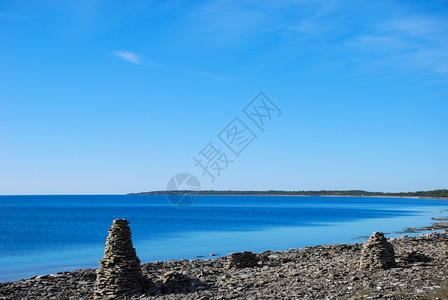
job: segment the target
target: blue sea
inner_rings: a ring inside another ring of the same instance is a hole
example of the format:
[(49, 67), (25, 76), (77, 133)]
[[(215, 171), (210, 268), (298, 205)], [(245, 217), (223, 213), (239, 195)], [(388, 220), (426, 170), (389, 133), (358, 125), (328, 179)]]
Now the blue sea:
[(170, 203), (164, 195), (129, 196), (125, 195), (71, 195), (67, 196), (0, 196), (0, 283), (38, 275), (98, 266), (98, 261), (102, 257), (109, 228), (114, 218), (126, 218), (130, 222), (134, 245), (142, 262), (175, 259), (197, 259), (198, 255), (208, 259), (210, 254), (225, 255), (231, 252), (247, 250), (253, 251), (278, 250), (323, 244), (363, 242), (357, 237), (369, 235), (375, 231), (389, 232), (390, 236), (399, 235), (393, 232), (409, 227), (430, 225), (432, 217), (442, 217), (447, 215), (448, 201), (424, 199), (346, 197), (247, 196), (200, 196), (195, 204), (187, 208), (179, 208)]

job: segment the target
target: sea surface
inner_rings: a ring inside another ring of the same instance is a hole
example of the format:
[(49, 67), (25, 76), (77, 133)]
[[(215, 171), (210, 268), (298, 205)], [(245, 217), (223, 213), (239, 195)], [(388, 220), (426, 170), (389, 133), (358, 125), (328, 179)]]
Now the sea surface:
[(157, 260), (210, 258), (209, 254), (226, 255), (232, 252), (248, 250), (253, 251), (278, 250), (323, 244), (363, 242), (362, 236), (367, 236), (376, 231), (389, 232), (391, 237), (399, 234), (395, 233), (408, 227), (431, 225), (431, 217), (442, 217), (448, 215), (448, 201), (427, 199), (346, 197), (249, 196), (200, 196), (195, 204), (187, 208), (179, 208), (170, 203), (164, 195), (129, 196), (125, 195), (67, 195), (61, 196), (0, 196), (0, 283), (38, 275), (98, 266), (98, 261), (102, 257), (109, 228), (114, 218), (126, 218), (130, 222), (134, 245), (142, 262), (149, 262)]

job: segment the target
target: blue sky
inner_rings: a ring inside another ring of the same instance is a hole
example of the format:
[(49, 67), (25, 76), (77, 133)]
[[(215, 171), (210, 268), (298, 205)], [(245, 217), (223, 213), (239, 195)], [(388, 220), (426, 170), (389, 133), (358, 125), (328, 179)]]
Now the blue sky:
[[(203, 189), (268, 190), (363, 189), (373, 191), (410, 191), (447, 188), (448, 170), (448, 2), (444, 1), (137, 1), (0, 1), (0, 194), (109, 194), (165, 189), (170, 178), (178, 172), (190, 172), (198, 178)], [(258, 136), (238, 158), (216, 137), (234, 117), (239, 117)], [(268, 121), (263, 133), (241, 111), (261, 90), (281, 109), (281, 115)], [(193, 161), (210, 141), (233, 161), (212, 182)]]

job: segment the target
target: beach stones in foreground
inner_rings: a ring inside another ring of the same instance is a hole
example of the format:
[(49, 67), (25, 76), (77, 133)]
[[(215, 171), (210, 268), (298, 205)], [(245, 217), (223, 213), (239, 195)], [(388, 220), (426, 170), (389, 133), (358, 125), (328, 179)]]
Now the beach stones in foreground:
[(364, 270), (387, 269), (396, 266), (395, 255), (393, 246), (387, 240), (382, 232), (374, 232), (367, 242), (365, 242), (362, 247), (360, 263), (360, 268)]
[(142, 292), (143, 288), (142, 281), (142, 275), (140, 261), (133, 246), (131, 238), (131, 232), (126, 219), (114, 219), (112, 226), (109, 230), (109, 234), (107, 239), (103, 259), (99, 261), (100, 267), (97, 271), (97, 279), (95, 284), (94, 299), (115, 299), (123, 296), (130, 295)]
[(257, 265), (258, 261), (257, 257), (255, 253), (248, 251), (243, 252), (231, 253), (227, 255), (227, 259), (225, 265), (226, 269), (240, 269), (249, 267), (253, 267)]

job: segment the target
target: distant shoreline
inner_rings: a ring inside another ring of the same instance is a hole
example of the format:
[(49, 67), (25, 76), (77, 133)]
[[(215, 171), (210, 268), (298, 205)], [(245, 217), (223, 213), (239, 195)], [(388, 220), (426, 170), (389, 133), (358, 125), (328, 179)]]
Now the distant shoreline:
[(375, 192), (371, 192), (359, 190), (332, 190), (310, 191), (282, 191), (278, 190), (260, 191), (253, 191), (213, 190), (201, 190), (197, 191), (193, 190), (174, 190), (156, 191), (133, 193), (129, 193), (126, 195), (182, 195), (186, 194), (222, 196), (303, 196), (320, 197), (318, 196), (327, 197), (366, 197), (389, 198), (402, 198), (425, 199), (435, 199), (448, 200), (448, 190), (443, 189), (441, 190), (410, 192), (393, 193)]

